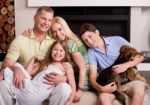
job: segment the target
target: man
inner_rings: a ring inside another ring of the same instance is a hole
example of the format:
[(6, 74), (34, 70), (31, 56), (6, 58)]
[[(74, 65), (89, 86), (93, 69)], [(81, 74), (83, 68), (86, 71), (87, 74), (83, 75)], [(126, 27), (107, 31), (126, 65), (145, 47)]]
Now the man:
[[(111, 83), (105, 86), (103, 86), (99, 85), (96, 81), (97, 75), (97, 67), (99, 70), (103, 70), (106, 68), (110, 66), (114, 63), (117, 58), (119, 54), (120, 47), (123, 45), (129, 45), (129, 42), (122, 38), (117, 36), (108, 37), (104, 38), (100, 36), (100, 32), (99, 31), (94, 25), (90, 24), (85, 24), (81, 26), (80, 31), (80, 36), (84, 43), (89, 47), (88, 51), (90, 68), (90, 81), (92, 86), (98, 91), (99, 97), (99, 101), (101, 105), (112, 105), (112, 101), (116, 98), (115, 97), (112, 93), (113, 92), (117, 89), (117, 87), (115, 83)], [(131, 105), (142, 105), (145, 93), (145, 85), (143, 82), (139, 81), (132, 81), (123, 85), (124, 89), (126, 89), (128, 95), (132, 97), (131, 100)], [(143, 61), (144, 57), (141, 55), (137, 55), (133, 61), (125, 62), (127, 63), (120, 64), (113, 66), (114, 73), (115, 72), (120, 73), (125, 71), (129, 68), (135, 66), (142, 61)]]
[[(8, 50), (6, 57), (2, 65), (0, 73), (0, 74), (2, 78), (3, 70), (5, 70), (5, 67), (9, 67), (14, 72), (14, 76), (13, 81), (15, 86), (19, 88), (23, 88), (24, 87), (25, 77), (19, 68), (13, 65), (17, 62), (15, 61), (17, 61), (21, 63), (25, 68), (27, 64), (31, 57), (38, 55), (45, 56), (48, 50), (48, 49), (53, 42), (53, 41), (49, 35), (47, 33), (51, 26), (51, 23), (53, 18), (54, 12), (51, 8), (44, 6), (38, 9), (34, 17), (34, 24), (33, 31), (29, 37), (25, 37), (21, 35), (16, 38), (11, 44), (9, 49)], [(64, 105), (68, 99), (70, 95), (71, 91), (70, 90), (70, 86), (62, 83), (60, 84), (58, 84), (51, 93), (49, 99), (49, 105)], [(10, 86), (4, 81), (6, 80), (2, 80), (1, 82), (0, 80), (0, 96), (2, 99), (4, 104), (2, 105), (15, 105), (15, 93), (12, 91)], [(64, 77), (51, 75), (49, 74), (44, 77), (47, 82), (45, 83), (50, 84), (56, 84), (56, 82), (64, 82), (66, 78)]]

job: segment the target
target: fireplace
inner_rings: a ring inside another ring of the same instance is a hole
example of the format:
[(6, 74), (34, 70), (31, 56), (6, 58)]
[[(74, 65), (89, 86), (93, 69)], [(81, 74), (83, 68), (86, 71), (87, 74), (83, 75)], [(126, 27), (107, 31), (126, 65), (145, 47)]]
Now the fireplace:
[(127, 40), (130, 41), (130, 7), (53, 7), (53, 8), (55, 12), (55, 16), (60, 16), (64, 18), (68, 23), (70, 27), (73, 31), (74, 32), (78, 35), (80, 26), (84, 23), (86, 22), (91, 23), (97, 26), (100, 30), (102, 36), (111, 36), (118, 35), (123, 37)]

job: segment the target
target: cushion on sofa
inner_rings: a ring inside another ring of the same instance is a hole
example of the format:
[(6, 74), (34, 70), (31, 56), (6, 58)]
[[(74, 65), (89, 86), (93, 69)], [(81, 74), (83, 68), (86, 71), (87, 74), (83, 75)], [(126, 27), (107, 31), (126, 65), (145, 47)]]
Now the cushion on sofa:
[[(98, 101), (97, 95), (93, 92), (89, 91), (85, 91), (87, 92), (84, 92), (82, 97), (81, 98), (80, 102), (76, 103), (73, 103), (73, 105), (99, 105), (97, 99)], [(144, 100), (143, 105), (150, 105), (150, 102), (147, 94), (146, 93)], [(113, 105), (122, 105), (118, 102), (120, 101), (114, 100), (113, 103)], [(130, 97), (126, 96), (126, 105), (129, 105), (129, 98)], [(48, 102), (44, 102), (44, 104), (42, 105), (48, 105)]]

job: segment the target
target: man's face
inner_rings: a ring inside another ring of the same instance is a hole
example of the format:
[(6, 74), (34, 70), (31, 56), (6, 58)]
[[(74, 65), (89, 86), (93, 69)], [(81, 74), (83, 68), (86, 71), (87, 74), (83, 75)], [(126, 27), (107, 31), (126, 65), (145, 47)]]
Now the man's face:
[(97, 33), (96, 32), (86, 31), (87, 32), (83, 33), (81, 37), (83, 41), (88, 47), (95, 48), (97, 45)]
[(40, 32), (45, 33), (50, 29), (52, 20), (53, 18), (53, 13), (49, 12), (42, 10), (44, 11), (40, 11), (42, 12), (40, 13), (36, 15), (35, 15), (34, 19), (35, 23), (35, 29)]

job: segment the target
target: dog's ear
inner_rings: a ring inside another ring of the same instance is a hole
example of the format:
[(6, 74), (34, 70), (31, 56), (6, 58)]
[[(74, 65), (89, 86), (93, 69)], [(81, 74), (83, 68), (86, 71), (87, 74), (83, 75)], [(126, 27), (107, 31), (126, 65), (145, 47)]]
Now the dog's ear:
[(136, 49), (132, 47), (128, 47), (128, 49), (126, 46), (126, 52), (124, 52), (125, 59), (128, 60), (126, 59), (131, 60), (133, 60), (136, 55), (140, 53), (136, 50)]
[(130, 48), (128, 45), (123, 45), (120, 49), (120, 53), (128, 52), (127, 51), (127, 49)]

